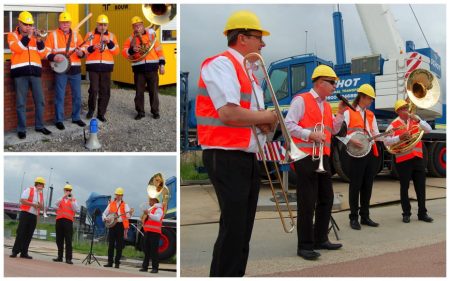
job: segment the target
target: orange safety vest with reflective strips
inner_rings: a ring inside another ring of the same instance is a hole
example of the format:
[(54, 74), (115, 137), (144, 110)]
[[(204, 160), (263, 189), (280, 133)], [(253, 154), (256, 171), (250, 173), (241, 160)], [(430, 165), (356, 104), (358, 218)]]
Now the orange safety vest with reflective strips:
[[(122, 201), (119, 208), (120, 208), (120, 213), (121, 213), (120, 217), (122, 218), (122, 222), (124, 226), (125, 230), (129, 228), (129, 221), (127, 217), (126, 218), (125, 207), (125, 203), (126, 202)], [(109, 212), (112, 213), (117, 213), (118, 215), (118, 210), (117, 205), (115, 200), (109, 203)]]
[[(112, 32), (106, 31), (103, 36), (103, 40), (109, 40), (115, 43), (114, 48), (110, 49), (106, 45), (104, 50), (105, 51), (101, 52), (97, 49), (91, 53), (87, 52), (86, 65), (88, 72), (90, 67), (95, 72), (93, 65), (100, 64), (106, 65), (105, 64), (113, 66), (114, 64), (114, 60), (113, 56), (119, 54), (120, 51), (119, 48), (116, 37)], [(94, 38), (87, 42), (88, 46), (96, 45), (100, 43), (101, 34), (97, 30), (87, 33), (84, 40), (88, 39), (91, 34), (94, 34)], [(112, 72), (112, 67), (111, 70)]]
[[(316, 124), (322, 122), (322, 114), (316, 100), (313, 95), (309, 92), (298, 95), (298, 96), (294, 98), (303, 98), (304, 102), (304, 115), (302, 119), (298, 121), (298, 126), (313, 131)], [(326, 138), (323, 148), (323, 154), (330, 156), (331, 152), (330, 146), (331, 148), (332, 124), (332, 111), (330, 106), (328, 102), (324, 101), (323, 117), (324, 131)], [(313, 151), (313, 141), (304, 141), (303, 139), (292, 136), (294, 142), (298, 148), (309, 155), (312, 155)], [(320, 146), (316, 145), (317, 149), (316, 148), (317, 154), (319, 151), (318, 147)]]
[[(419, 141), (414, 148), (409, 151), (402, 153), (397, 154), (395, 155), (396, 163), (404, 162), (405, 161), (411, 159), (415, 157), (423, 158), (423, 154), (422, 141)], [(411, 130), (409, 133), (414, 134), (419, 132), (419, 127), (418, 129), (419, 122), (412, 120), (410, 120), (408, 127), (409, 128), (399, 129), (394, 131), (394, 136), (398, 136), (409, 130), (412, 126), (417, 126)], [(404, 125), (404, 122), (398, 117), (392, 121), (391, 126), (394, 128), (399, 128)]]
[[(36, 188), (34, 187), (30, 187), (30, 191), (29, 196), (27, 202), (32, 203), (33, 203), (35, 191)], [(21, 204), (20, 206), (20, 210), (29, 212), (31, 208), (31, 206), (29, 205)], [(39, 193), (39, 203), (43, 202), (43, 193)]]
[[(225, 124), (221, 121), (207, 90), (205, 83), (200, 75), (198, 86), (198, 93), (196, 99), (196, 108), (197, 128), (199, 144), (203, 145), (229, 148), (244, 149), (248, 148), (251, 137), (251, 127), (236, 127)], [(225, 51), (224, 53), (208, 58), (201, 64), (201, 69), (214, 59), (220, 56), (225, 56), (231, 61), (235, 69), (240, 86), (240, 106), (246, 109), (250, 109), (251, 102), (252, 88), (251, 82), (238, 60), (229, 52)]]
[[(131, 63), (132, 66), (137, 66), (143, 64), (150, 63), (159, 64), (160, 60), (166, 61), (165, 60), (163, 49), (159, 41), (156, 37), (156, 32), (152, 29), (145, 29), (145, 33), (141, 37), (143, 42), (146, 44), (152, 41), (156, 41), (155, 42), (153, 49), (147, 54), (143, 60), (136, 62)], [(133, 34), (128, 37), (124, 43), (124, 47), (122, 51), (122, 55), (127, 59), (129, 55), (128, 50), (130, 49), (130, 45), (133, 38)], [(141, 45), (141, 42), (137, 36), (135, 40), (137, 46)]]
[(56, 220), (64, 218), (67, 219), (71, 220), (73, 222), (74, 220), (75, 212), (72, 207), (72, 201), (70, 200), (66, 200), (62, 199), (59, 204), (58, 208), (56, 212)]
[[(143, 226), (144, 230), (144, 232), (151, 232), (160, 233), (161, 235), (162, 229), (161, 231), (162, 227), (163, 216), (161, 216), (161, 219), (157, 221), (152, 220), (148, 217)], [(162, 210), (162, 208), (158, 207), (154, 207), (150, 212), (153, 216), (157, 210), (160, 209)]]
[[(46, 45), (49, 52), (47, 55), (52, 54), (56, 54), (60, 53), (65, 54), (66, 50), (67, 41), (69, 38), (69, 33), (65, 34), (62, 30), (58, 28), (58, 29), (50, 33), (49, 34), (46, 41)], [(76, 47), (84, 41), (81, 36), (78, 32), (70, 31), (73, 32), (70, 44), (69, 52), (73, 51)], [(81, 60), (75, 52), (70, 56), (71, 66), (81, 66)], [(79, 48), (86, 53), (85, 44)]]
[[(348, 110), (349, 114), (349, 122), (347, 130), (347, 135), (349, 135), (354, 132), (363, 132), (364, 134), (364, 120), (359, 111)], [(373, 112), (367, 109), (366, 110), (366, 119), (369, 125), (369, 129), (371, 133), (373, 130), (373, 121), (375, 117), (374, 116)], [(378, 154), (378, 149), (376, 144), (375, 141), (372, 147), (372, 151), (375, 157), (378, 157), (379, 153)]]

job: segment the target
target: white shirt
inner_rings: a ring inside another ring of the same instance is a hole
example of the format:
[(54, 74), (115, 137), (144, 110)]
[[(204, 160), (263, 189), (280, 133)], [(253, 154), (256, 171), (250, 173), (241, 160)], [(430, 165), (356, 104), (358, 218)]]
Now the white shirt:
[[(400, 141), (400, 137), (399, 135), (397, 136), (385, 136), (384, 139), (384, 143), (386, 146), (390, 146)], [(424, 120), (420, 120), (419, 123), (420, 128), (422, 128), (426, 134), (432, 131), (432, 129), (430, 125)], [(397, 117), (397, 118), (393, 120), (393, 122), (397, 120), (398, 119), (402, 124), (407, 126), (408, 129), (410, 124), (410, 119), (408, 119), (406, 123), (399, 117)], [(386, 130), (389, 130), (393, 128), (391, 123)]]
[[(118, 217), (117, 221), (120, 222), (122, 222), (122, 218), (121, 215), (122, 215), (120, 206), (122, 202), (123, 201), (117, 201), (116, 204), (118, 209), (117, 212)], [(109, 210), (110, 203), (105, 210), (102, 215), (102, 219), (105, 220), (107, 216), (111, 213)], [(128, 205), (128, 204), (125, 203), (125, 215), (128, 219), (129, 218), (131, 217), (129, 211), (130, 213), (130, 209)]]
[[(152, 207), (148, 208), (148, 216), (150, 220), (156, 221), (160, 221), (163, 215), (163, 211), (162, 208), (163, 208), (161, 203), (155, 203)], [(157, 209), (154, 214), (151, 214), (151, 210), (155, 208), (157, 208)]]
[[(229, 103), (241, 106), (240, 105), (240, 84), (238, 80), (237, 74), (233, 64), (226, 56), (218, 56), (201, 69), (201, 75), (206, 86), (207, 90), (216, 110), (217, 110)], [(263, 92), (260, 86), (253, 82), (254, 89), (258, 98), (256, 101), (255, 94), (251, 94), (251, 101), (250, 110), (254, 111), (258, 111), (257, 100), (261, 109), (264, 109), (264, 101)], [(227, 150), (242, 150), (246, 152), (257, 152), (258, 148), (254, 134), (252, 133), (248, 149), (240, 149), (202, 145), (202, 149), (213, 149), (215, 148)], [(238, 52), (232, 48), (228, 48), (228, 50), (237, 60), (245, 71), (243, 64), (244, 57)], [(263, 146), (266, 140), (266, 136), (257, 129), (259, 141)]]
[[(303, 119), (305, 111), (305, 106), (304, 99), (300, 96), (296, 96), (293, 100), (289, 108), (289, 110), (285, 119), (286, 127), (292, 136), (303, 140), (307, 142), (312, 131), (309, 129), (305, 129), (298, 125), (299, 120)], [(341, 127), (342, 123), (344, 119), (342, 114), (337, 114), (336, 118), (333, 115), (333, 123), (332, 134), (337, 134)], [(316, 101), (320, 110), (323, 116), (324, 105), (325, 99), (323, 101), (313, 88), (308, 92), (310, 92)]]
[[(366, 126), (366, 131), (368, 132), (369, 136), (374, 136), (379, 134), (379, 131), (375, 115), (372, 124), (372, 132), (370, 129), (369, 122), (366, 117), (366, 123), (365, 128)], [(347, 126), (348, 127), (350, 120), (350, 115), (349, 110), (352, 110), (350, 109), (349, 109), (344, 112), (344, 121), (346, 122)], [(350, 139), (351, 138), (349, 134), (345, 137), (338, 137), (338, 139), (342, 141), (346, 146)], [(355, 109), (359, 112), (363, 120), (364, 120), (364, 115), (365, 109), (362, 109), (358, 104)], [(376, 139), (378, 140), (382, 140), (382, 136)]]
[[(74, 200), (76, 199), (72, 200), (72, 208), (74, 212), (77, 212), (79, 210), (78, 205), (76, 200)], [(60, 198), (55, 202), (55, 206), (59, 207), (60, 202), (61, 202), (63, 199), (65, 203), (67, 203), (69, 199), (65, 198), (64, 197), (64, 196)]]
[[(29, 196), (32, 188), (34, 188), (35, 189), (34, 194), (32, 201), (32, 203), (38, 204), (39, 202), (39, 192), (37, 188), (35, 187), (29, 187), (22, 192), (21, 199), (28, 201)], [(30, 206), (30, 209), (26, 212), (28, 212), (34, 215), (37, 215), (38, 213), (36, 208), (32, 206)], [(27, 206), (29, 206), (28, 204)], [(40, 211), (42, 211), (41, 209)]]

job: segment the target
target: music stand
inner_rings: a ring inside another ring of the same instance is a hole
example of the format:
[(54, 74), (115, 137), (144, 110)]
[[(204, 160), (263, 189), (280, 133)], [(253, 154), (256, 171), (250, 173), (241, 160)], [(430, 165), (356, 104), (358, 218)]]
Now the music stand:
[(84, 264), (86, 261), (86, 265), (93, 263), (95, 261), (100, 267), (100, 264), (93, 252), (93, 245), (95, 233), (96, 221), (97, 216), (101, 213), (99, 209), (95, 209), (95, 210), (92, 215), (87, 216), (92, 226), (92, 232), (91, 239), (90, 250), (88, 254), (82, 263)]
[(338, 235), (337, 231), (340, 231), (340, 229), (333, 217), (331, 214), (330, 219), (330, 221), (331, 225), (329, 226), (328, 233), (333, 229), (335, 236), (337, 240), (340, 240)]

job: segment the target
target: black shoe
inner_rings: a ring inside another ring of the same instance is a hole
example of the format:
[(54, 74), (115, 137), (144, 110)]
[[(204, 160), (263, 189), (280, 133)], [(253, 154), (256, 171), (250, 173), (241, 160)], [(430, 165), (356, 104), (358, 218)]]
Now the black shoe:
[(321, 254), (312, 250), (305, 250), (300, 249), (297, 253), (298, 256), (302, 257), (307, 260), (316, 260)]
[(403, 217), (402, 221), (405, 223), (410, 223), (410, 216), (406, 215), (403, 215)]
[(143, 113), (138, 113), (135, 118), (135, 120), (139, 120), (143, 118), (144, 116), (145, 118), (145, 114)]
[(62, 130), (66, 129), (65, 128), (64, 124), (62, 122), (58, 122), (54, 125), (58, 128), (56, 129)]
[(351, 220), (350, 221), (350, 225), (352, 229), (357, 230), (361, 230), (361, 226), (358, 221), (357, 219), (353, 219)]
[(114, 268), (115, 266), (115, 268), (119, 268), (119, 264), (115, 264)]
[(432, 221), (433, 223), (433, 218), (429, 217), (426, 213), (425, 215), (419, 216), (418, 217), (419, 220), (431, 223)]
[(68, 264), (72, 264), (71, 265), (73, 264), (72, 260), (66, 260), (67, 265)]
[(142, 268), (138, 270), (141, 272), (147, 272), (148, 270), (148, 268)]
[(89, 111), (88, 112), (86, 115), (86, 118), (89, 119), (91, 119), (93, 116), (93, 112)]
[(97, 119), (101, 121), (102, 122), (106, 122), (107, 121), (105, 117), (103, 116), (99, 116), (101, 115), (97, 116)]
[(160, 115), (158, 114), (153, 114), (153, 118), (156, 119), (160, 119)]
[(326, 241), (326, 242), (321, 243), (314, 246), (314, 249), (318, 249), (335, 250), (340, 249), (342, 246), (342, 244), (338, 243), (331, 243), (330, 241)]
[(379, 225), (380, 224), (373, 221), (368, 217), (366, 218), (361, 218), (361, 224), (366, 225), (373, 227), (378, 227)]
[(158, 269), (152, 269), (150, 273), (158, 273)]
[(13, 253), (8, 257), (12, 258), (16, 258), (18, 254), (17, 253)]
[(44, 127), (40, 129), (35, 129), (36, 132), (40, 132), (44, 134), (44, 135), (48, 135), (52, 133), (51, 131)]
[(25, 139), (26, 137), (26, 132), (18, 132), (17, 134), (19, 139)]
[(71, 122), (75, 124), (76, 124), (81, 127), (85, 127), (86, 125), (81, 119), (80, 120), (74, 121)]
[(108, 263), (103, 266), (105, 267), (111, 267), (114, 265), (112, 263)]
[(32, 257), (28, 255), (20, 255), (20, 258), (31, 259), (32, 259)]
[(54, 262), (61, 262), (64, 260), (61, 258), (56, 258), (52, 259)]

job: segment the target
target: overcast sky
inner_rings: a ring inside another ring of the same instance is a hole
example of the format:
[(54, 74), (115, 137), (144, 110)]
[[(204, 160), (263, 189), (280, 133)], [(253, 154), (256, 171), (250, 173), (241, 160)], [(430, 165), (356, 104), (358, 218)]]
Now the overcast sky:
[[(228, 17), (235, 11), (244, 9), (252, 11), (258, 15), (264, 28), (271, 32), (271, 36), (265, 37), (266, 46), (262, 53), (267, 64), (273, 61), (295, 55), (307, 53), (315, 53), (318, 57), (335, 62), (335, 53), (332, 14), (336, 6), (331, 4), (263, 5), (186, 5), (181, 5), (181, 37), (181, 71), (189, 71), (189, 91), (191, 96), (195, 91), (201, 62), (207, 57), (222, 52), (226, 47), (226, 38), (222, 33)], [(412, 5), (421, 26), (430, 45), (441, 57), (442, 76), (445, 77), (446, 50), (446, 7), (442, 5)], [(340, 10), (343, 15), (347, 63), (353, 57), (370, 55), (369, 44), (355, 6), (352, 4), (340, 5)], [(396, 21), (397, 28), (404, 41), (411, 40), (415, 42), (416, 48), (424, 48), (428, 46), (408, 5), (388, 5)], [(443, 78), (441, 88), (445, 88)], [(305, 32), (307, 31), (307, 47)]]
[(167, 178), (176, 175), (176, 156), (32, 156), (18, 157), (6, 156), (4, 163), (4, 181), (5, 191), (4, 196), (5, 202), (18, 202), (20, 196), (21, 184), (23, 177), (23, 188), (31, 187), (36, 176), (43, 176), (46, 180), (45, 199), (47, 196), (48, 186), (54, 185), (53, 202), (63, 194), (63, 188), (67, 180), (73, 187), (73, 194), (77, 199), (80, 205), (86, 206), (86, 200), (93, 191), (100, 194), (113, 196), (116, 187), (124, 187), (124, 199), (130, 206), (135, 208), (139, 217), (139, 205), (147, 201), (146, 192), (147, 183), (153, 174), (160, 172)]

